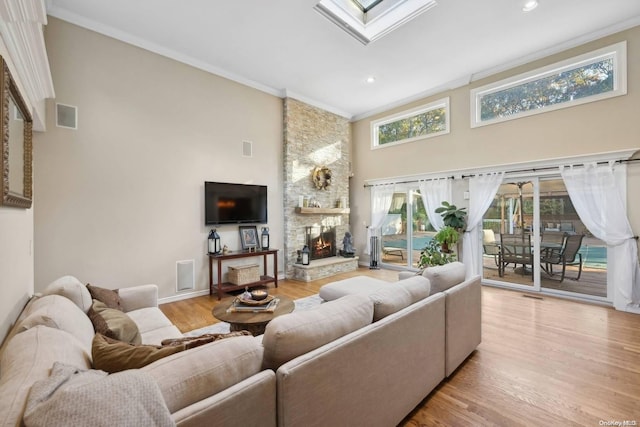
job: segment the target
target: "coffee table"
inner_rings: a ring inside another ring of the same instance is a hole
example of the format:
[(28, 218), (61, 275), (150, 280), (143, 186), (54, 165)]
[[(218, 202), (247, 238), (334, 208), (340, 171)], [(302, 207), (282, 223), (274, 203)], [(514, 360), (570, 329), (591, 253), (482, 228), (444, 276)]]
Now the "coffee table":
[(273, 312), (226, 312), (236, 298), (237, 297), (230, 297), (222, 299), (213, 309), (212, 314), (217, 319), (229, 323), (231, 331), (248, 330), (252, 335), (256, 336), (264, 333), (267, 324), (274, 318), (280, 315), (289, 313), (293, 311), (295, 307), (293, 300), (283, 295), (273, 295), (280, 300), (276, 308)]

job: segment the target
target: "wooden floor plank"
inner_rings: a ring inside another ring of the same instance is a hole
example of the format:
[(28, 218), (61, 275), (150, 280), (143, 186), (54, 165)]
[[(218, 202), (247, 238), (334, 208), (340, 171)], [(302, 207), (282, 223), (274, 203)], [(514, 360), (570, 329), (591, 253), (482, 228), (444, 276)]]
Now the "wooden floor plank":
[[(478, 348), (456, 372), (432, 391), (400, 425), (407, 426), (599, 426), (601, 421), (640, 421), (640, 316), (616, 311), (608, 307), (544, 296), (540, 298), (525, 298), (525, 293), (483, 286), (482, 295), (483, 310), (482, 342)], [(206, 326), (216, 322), (210, 312), (217, 302), (217, 297), (204, 296), (162, 305), (163, 312), (184, 332)], [(309, 283), (281, 280), (277, 289), (269, 287), (271, 293), (285, 295), (295, 299), (315, 294), (326, 283), (357, 275), (367, 275), (389, 281), (397, 280), (397, 272), (389, 270), (372, 270), (361, 268), (356, 271)]]

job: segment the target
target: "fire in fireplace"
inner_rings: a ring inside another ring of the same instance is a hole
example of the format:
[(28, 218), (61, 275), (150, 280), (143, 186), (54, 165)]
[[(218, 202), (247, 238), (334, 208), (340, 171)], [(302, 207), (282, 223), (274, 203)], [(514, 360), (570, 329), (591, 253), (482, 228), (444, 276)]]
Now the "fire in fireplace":
[(306, 227), (306, 243), (310, 250), (310, 260), (332, 257), (336, 255), (336, 227), (318, 226), (312, 226), (310, 227)]

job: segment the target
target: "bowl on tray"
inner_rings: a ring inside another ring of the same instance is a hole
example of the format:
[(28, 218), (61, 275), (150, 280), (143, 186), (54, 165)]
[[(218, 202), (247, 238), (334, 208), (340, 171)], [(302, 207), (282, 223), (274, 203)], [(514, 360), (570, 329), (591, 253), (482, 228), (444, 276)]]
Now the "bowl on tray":
[(251, 298), (256, 301), (261, 301), (267, 298), (269, 294), (267, 290), (259, 289), (257, 290), (253, 290), (249, 293), (251, 293)]

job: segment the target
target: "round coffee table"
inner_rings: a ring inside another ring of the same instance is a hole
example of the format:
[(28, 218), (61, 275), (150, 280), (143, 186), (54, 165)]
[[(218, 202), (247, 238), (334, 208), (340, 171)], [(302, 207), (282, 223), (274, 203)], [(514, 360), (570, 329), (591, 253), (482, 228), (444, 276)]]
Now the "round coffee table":
[(273, 312), (226, 312), (237, 297), (231, 297), (222, 299), (213, 309), (213, 316), (217, 319), (229, 323), (231, 331), (247, 330), (254, 336), (259, 335), (264, 333), (267, 324), (274, 318), (280, 315), (289, 313), (293, 311), (295, 307), (294, 301), (284, 295), (275, 295), (279, 300), (277, 306)]

